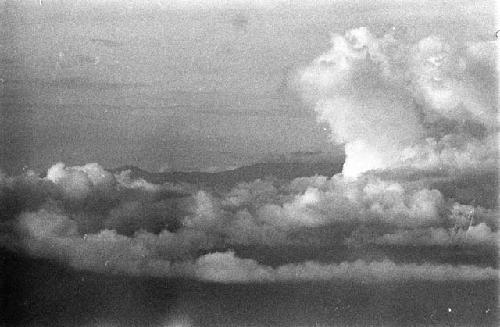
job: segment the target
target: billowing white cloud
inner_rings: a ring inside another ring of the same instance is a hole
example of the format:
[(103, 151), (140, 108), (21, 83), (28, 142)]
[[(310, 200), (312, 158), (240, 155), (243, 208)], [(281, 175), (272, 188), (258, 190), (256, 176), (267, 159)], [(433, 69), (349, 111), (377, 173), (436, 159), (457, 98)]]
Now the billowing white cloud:
[(114, 175), (108, 172), (101, 166), (95, 163), (88, 164), (84, 166), (67, 167), (62, 163), (58, 163), (50, 168), (47, 173), (47, 179), (57, 185), (61, 187), (67, 197), (78, 200), (85, 199), (89, 194), (95, 190), (105, 192), (111, 192), (116, 185), (116, 181)]
[[(356, 180), (346, 179), (338, 175), (328, 179), (324, 179), (320, 185), (317, 178), (310, 179), (316, 184), (287, 197), (283, 197), (281, 202), (264, 204), (256, 209), (256, 219), (281, 228), (314, 227), (338, 223), (377, 222), (387, 223), (399, 226), (410, 226), (439, 224), (443, 218), (442, 212), (445, 206), (441, 193), (436, 190), (407, 188), (402, 184), (395, 182), (388, 182), (375, 178), (368, 178)], [(304, 184), (304, 178), (299, 182)]]
[(497, 70), (496, 63), (496, 41), (483, 41), (481, 42), (469, 42), (466, 47), (465, 50), (467, 60), (472, 64), (479, 64), (489, 66), (489, 68), (495, 71)]
[(131, 178), (130, 176), (132, 172), (129, 170), (125, 170), (114, 176), (121, 187), (132, 189), (138, 189), (152, 192), (159, 191), (162, 186), (160, 185), (150, 183), (141, 178), (135, 179)]
[(381, 37), (374, 36), (366, 27), (346, 31), (345, 35), (333, 34), (331, 49), (316, 59), (298, 74), (299, 83), (306, 100), (312, 104), (320, 120), (329, 124), (333, 141), (345, 144), (346, 158), (343, 171), (345, 176), (356, 177), (369, 170), (394, 168), (400, 166), (413, 166), (421, 168), (475, 168), (496, 163), (496, 153), (494, 128), (496, 124), (496, 103), (490, 100), (493, 86), (484, 83), (485, 75), (474, 75), (468, 67), (478, 61), (485, 62), (490, 55), (482, 53), (492, 51), (491, 47), (473, 45), (463, 54), (461, 48), (454, 48), (443, 39), (435, 36), (429, 36), (414, 44), (409, 44), (389, 33)]
[(496, 167), (497, 161), (495, 151), (497, 144), (496, 135), (491, 135), (481, 140), (476, 139), (472, 139), (462, 135), (449, 134), (438, 140), (434, 138), (427, 138), (424, 142), (405, 148), (402, 152), (401, 158), (402, 162), (419, 169), (436, 170), (445, 170), (449, 171), (458, 170), (466, 171), (472, 169), (482, 169)]

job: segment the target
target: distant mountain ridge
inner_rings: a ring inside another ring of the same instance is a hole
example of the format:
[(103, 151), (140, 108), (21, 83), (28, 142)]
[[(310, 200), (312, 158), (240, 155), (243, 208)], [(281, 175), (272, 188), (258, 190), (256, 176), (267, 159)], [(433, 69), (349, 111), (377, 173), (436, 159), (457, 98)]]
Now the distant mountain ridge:
[(333, 161), (323, 162), (277, 162), (259, 163), (230, 170), (219, 172), (200, 172), (196, 171), (190, 172), (149, 172), (135, 166), (128, 165), (108, 170), (114, 174), (129, 170), (131, 178), (141, 178), (151, 183), (159, 184), (167, 182), (176, 183), (186, 183), (204, 186), (225, 186), (230, 187), (242, 182), (248, 182), (269, 177), (281, 180), (291, 180), (300, 177), (308, 177), (316, 175), (331, 176), (337, 173), (341, 172), (344, 161), (343, 157)]

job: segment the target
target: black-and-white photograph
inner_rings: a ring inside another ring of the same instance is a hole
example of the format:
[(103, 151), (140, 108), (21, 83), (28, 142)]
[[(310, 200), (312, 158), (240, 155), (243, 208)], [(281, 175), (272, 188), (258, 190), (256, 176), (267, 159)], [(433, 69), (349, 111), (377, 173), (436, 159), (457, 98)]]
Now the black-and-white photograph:
[(498, 87), (497, 48), (500, 26), (494, 0), (0, 0), (0, 327), (340, 327), (499, 326), (499, 289)]

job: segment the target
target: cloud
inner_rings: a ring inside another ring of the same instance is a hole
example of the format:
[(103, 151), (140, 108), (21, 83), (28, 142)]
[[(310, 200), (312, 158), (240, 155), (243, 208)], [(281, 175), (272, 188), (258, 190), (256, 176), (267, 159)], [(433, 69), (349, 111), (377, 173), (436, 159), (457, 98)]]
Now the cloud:
[[(106, 273), (189, 278), (220, 282), (258, 282), (324, 280), (334, 279), (382, 282), (413, 279), (436, 280), (471, 280), (496, 278), (497, 271), (493, 268), (449, 265), (447, 258), (420, 264), (367, 260), (362, 251), (373, 244), (378, 248), (393, 246), (422, 248), (432, 246), (439, 251), (450, 246), (473, 251), (495, 248), (498, 234), (497, 177), (496, 102), (492, 100), (491, 72), (496, 69), (487, 53), (492, 47), (483, 44), (453, 45), (442, 37), (431, 36), (410, 44), (390, 33), (377, 38), (366, 27), (332, 35), (332, 47), (300, 72), (298, 78), (304, 98), (312, 105), (320, 120), (330, 125), (332, 141), (345, 144), (346, 157), (342, 173), (332, 176), (301, 177), (288, 181), (270, 178), (241, 183), (230, 189), (171, 184), (155, 184), (140, 178), (133, 178), (129, 170), (114, 175), (96, 163), (70, 167), (62, 163), (54, 164), (43, 178), (30, 171), (16, 177), (0, 176), (0, 241), (14, 243), (31, 255), (57, 259), (75, 268)], [(330, 258), (330, 263), (312, 261), (293, 262), (290, 255), (273, 260), (281, 265), (266, 265), (257, 260), (259, 248), (273, 256), (281, 248), (312, 253), (312, 249), (354, 250), (349, 262)], [(379, 258), (386, 258), (392, 254), (381, 251)]]
[[(339, 174), (330, 179), (318, 177), (309, 179), (302, 178), (291, 183), (301, 191), (280, 198), (276, 203), (269, 202), (257, 208), (256, 213), (256, 219), (272, 225), (284, 228), (305, 227), (315, 227), (340, 223), (356, 223), (372, 221), (386, 223), (399, 226), (410, 226), (439, 224), (442, 218), (442, 211), (445, 207), (441, 193), (436, 190), (422, 189), (414, 190), (396, 182), (389, 182), (369, 177), (354, 181), (344, 178)], [(307, 184), (309, 181), (312, 185), (306, 187), (299, 184)]]
[(424, 246), (429, 246), (438, 245), (442, 246), (459, 245), (483, 245), (497, 247), (498, 232), (493, 232), (490, 227), (484, 223), (479, 223), (478, 225), (472, 226), (466, 229), (461, 229), (451, 228), (447, 229), (440, 227), (435, 228), (431, 227), (427, 229), (419, 230), (407, 230), (396, 233), (386, 234), (374, 240), (374, 244), (387, 245), (401, 245)]
[(117, 181), (119, 188), (123, 190), (132, 190), (145, 193), (149, 195), (171, 193), (169, 194), (173, 196), (176, 192), (179, 196), (190, 193), (195, 189), (188, 184), (182, 183), (178, 184), (174, 183), (166, 182), (159, 184), (152, 183), (147, 181), (143, 178), (138, 177), (132, 178), (133, 172), (130, 170), (124, 170), (114, 175)]
[(481, 140), (475, 139), (466, 140), (468, 138), (460, 135), (451, 135), (449, 134), (438, 140), (431, 138), (426, 139), (425, 142), (407, 148), (403, 150), (402, 157), (403, 162), (408, 162), (412, 167), (430, 170), (444, 169), (449, 171), (456, 170), (469, 171), (473, 169), (489, 169), (496, 166), (497, 162), (495, 155), (496, 139), (493, 134)]
[[(129, 174), (109, 175), (96, 165), (66, 168), (59, 164), (50, 169), (46, 179), (55, 181), (69, 200), (88, 196), (90, 191), (112, 198), (103, 208), (101, 228), (115, 229), (128, 236), (141, 229), (158, 232), (164, 229), (175, 231), (180, 228), (195, 230), (214, 235), (231, 242), (264, 241), (264, 235), (273, 235), (278, 243), (287, 240), (286, 235), (300, 228), (313, 228), (330, 225), (376, 223), (407, 228), (444, 225), (452, 222), (464, 212), (471, 209), (445, 199), (439, 190), (405, 181), (386, 180), (370, 175), (354, 180), (337, 175), (330, 178), (322, 176), (296, 179), (287, 184), (271, 180), (258, 180), (248, 183), (242, 183), (231, 189), (216, 196), (210, 192), (202, 190), (191, 192), (181, 200), (167, 192), (180, 192), (190, 188), (169, 184), (155, 185), (140, 179), (131, 180)], [(478, 207), (478, 219), (495, 227), (493, 215)]]
[[(488, 73), (474, 74), (470, 67), (488, 61), (486, 52), (493, 52), (489, 46), (471, 45), (464, 55), (459, 47), (455, 48), (440, 37), (430, 36), (412, 44), (396, 38), (391, 32), (381, 37), (374, 36), (366, 27), (349, 30), (344, 35), (333, 34), (331, 49), (314, 60), (310, 65), (299, 72), (298, 81), (305, 100), (311, 104), (318, 115), (318, 120), (329, 124), (333, 141), (345, 144), (346, 158), (343, 171), (345, 176), (356, 177), (369, 170), (393, 168), (403, 166), (423, 168), (476, 168), (496, 163), (496, 136), (494, 129), (496, 122), (496, 102), (489, 100), (494, 92), (491, 85), (487, 85)], [(495, 68), (482, 64), (491, 71)]]
[(210, 227), (217, 223), (218, 217), (219, 219), (221, 213), (219, 208), (218, 208), (217, 204), (207, 192), (203, 191), (198, 191), (194, 197), (195, 204), (194, 205), (194, 214), (184, 219), (183, 224), (184, 226), (205, 229)]
[(432, 264), (398, 264), (388, 260), (377, 262), (367, 262), (359, 260), (353, 262), (331, 263), (327, 264), (310, 261), (304, 263), (283, 265), (275, 268), (258, 264), (255, 260), (237, 258), (233, 252), (207, 254), (201, 257), (194, 264), (195, 275), (200, 279), (204, 280), (231, 283), (254, 282), (298, 281), (323, 280), (353, 280), (371, 283), (416, 280), (432, 280), (437, 281), (460, 280), (474, 280), (493, 279), (497, 278), (497, 271), (492, 268), (482, 268), (471, 266), (459, 266)]
[[(132, 179), (130, 173), (111, 174), (97, 164), (69, 167), (57, 163), (48, 170), (47, 176), (42, 178), (31, 172), (15, 177), (1, 176), (0, 204), (5, 208), (11, 208), (2, 228), (1, 242), (13, 242), (31, 255), (56, 259), (78, 269), (117, 274), (196, 278), (204, 280), (224, 282), (288, 281), (342, 279), (383, 281), (389, 276), (394, 279), (455, 279), (491, 278), (494, 270), (489, 268), (450, 266), (446, 263), (424, 264), (360, 261), (337, 263), (321, 263), (313, 261), (299, 263), (287, 261), (277, 268), (260, 264), (252, 248), (276, 249), (283, 246), (301, 249), (351, 245), (448, 246), (452, 244), (461, 247), (475, 245), (493, 247), (498, 233), (495, 210), (454, 202), (437, 190), (415, 181), (383, 179), (375, 174), (366, 174), (355, 180), (342, 175), (303, 177), (288, 182), (271, 179), (242, 183), (227, 191), (200, 190), (194, 187), (171, 184), (153, 184), (141, 179)], [(249, 257), (242, 259), (232, 252), (233, 248), (245, 249)], [(469, 218), (473, 211), (473, 223)]]
[(35, 210), (51, 199), (57, 199), (61, 197), (61, 191), (56, 185), (49, 181), (40, 178), (32, 172), (28, 171), (27, 173), (21, 176), (11, 177), (4, 175), (0, 175), (0, 216), (2, 221), (9, 221), (14, 219), (22, 212), (28, 210)]
[(76, 222), (72, 221), (65, 216), (60, 214), (41, 209), (41, 210), (35, 213), (24, 213), (19, 216), (19, 227), (35, 239), (39, 239), (55, 237), (61, 237), (77, 235), (77, 226)]
[[(88, 234), (81, 236), (76, 234), (76, 224), (66, 217), (45, 211), (21, 215), (20, 226), (33, 237), (25, 239), (25, 246), (36, 255), (55, 257), (68, 263), (75, 268), (117, 274), (170, 277), (185, 277), (217, 282), (232, 283), (321, 280), (354, 280), (368, 282), (382, 282), (402, 280), (470, 280), (495, 279), (498, 272), (492, 268), (482, 268), (471, 266), (454, 266), (446, 264), (397, 264), (388, 260), (380, 262), (367, 262), (360, 260), (353, 262), (332, 263), (328, 264), (311, 261), (284, 265), (274, 268), (260, 264), (252, 259), (243, 259), (236, 256), (234, 252), (216, 252), (203, 255), (192, 261), (186, 256), (179, 259), (178, 255), (192, 246), (193, 235), (174, 234), (165, 231), (157, 235), (145, 232), (139, 232), (133, 237), (123, 236), (111, 230), (103, 230), (96, 234)], [(482, 226), (478, 226), (473, 234), (476, 238), (488, 231)]]
[(175, 275), (175, 272), (170, 272), (170, 261), (189, 258), (205, 244), (209, 242), (206, 234), (190, 231), (172, 233), (165, 230), (158, 234), (155, 234), (140, 230), (131, 237), (118, 233), (114, 230), (104, 229), (96, 233), (80, 235), (77, 231), (77, 223), (66, 216), (44, 210), (21, 214), (18, 227), (21, 233), (28, 236), (22, 239), (22, 246), (35, 256), (54, 258), (67, 263), (74, 268), (99, 272), (116, 273), (135, 275), (160, 275), (164, 276)]
[(69, 198), (79, 200), (85, 199), (88, 196), (94, 191), (111, 192), (116, 185), (116, 181), (114, 175), (106, 171), (99, 164), (88, 164), (84, 166), (67, 167), (62, 163), (58, 163), (50, 168), (47, 173), (47, 179), (62, 188), (65, 195)]
[(440, 38), (431, 36), (421, 40), (413, 47), (408, 71), (411, 76), (411, 85), (416, 98), (424, 103), (424, 110), (431, 110), (442, 116), (453, 119), (471, 119), (489, 125), (494, 115), (494, 108), (489, 108), (481, 102), (479, 90), (466, 78), (466, 60), (456, 53), (457, 51)]
[(346, 244), (357, 246), (384, 245), (411, 246), (473, 246), (478, 245), (496, 248), (498, 236), (498, 232), (493, 232), (491, 228), (485, 223), (481, 223), (467, 228), (454, 228), (434, 227), (406, 230), (402, 230), (392, 233), (388, 233), (380, 236), (365, 234), (357, 234), (353, 237), (346, 239)]
[(115, 229), (127, 235), (141, 229), (148, 231), (158, 232), (165, 229), (175, 230), (180, 225), (180, 221), (189, 204), (187, 199), (191, 190), (180, 185), (166, 184), (158, 185), (152, 184), (140, 179), (131, 179), (126, 172), (115, 176), (97, 164), (89, 164), (82, 166), (68, 167), (61, 163), (57, 163), (48, 170), (46, 177), (42, 178), (30, 171), (19, 176), (13, 177), (1, 177), (0, 182), (0, 204), (3, 221), (12, 222), (25, 213), (31, 213), (40, 212), (40, 216), (48, 219), (47, 212), (66, 217), (77, 224), (78, 234), (93, 233), (106, 228)]

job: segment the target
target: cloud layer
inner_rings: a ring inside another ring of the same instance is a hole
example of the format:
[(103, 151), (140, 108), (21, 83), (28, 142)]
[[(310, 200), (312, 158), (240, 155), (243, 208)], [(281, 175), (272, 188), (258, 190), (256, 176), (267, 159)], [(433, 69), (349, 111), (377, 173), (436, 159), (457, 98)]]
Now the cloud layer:
[(259, 180), (249, 183), (242, 183), (225, 192), (212, 192), (187, 186), (165, 184), (155, 185), (141, 179), (131, 179), (128, 171), (113, 175), (95, 163), (75, 168), (58, 163), (48, 170), (47, 176), (42, 178), (29, 171), (20, 177), (2, 177), (2, 205), (10, 210), (9, 216), (2, 216), (3, 245), (20, 247), (32, 255), (60, 260), (75, 268), (110, 273), (172, 277), (185, 277), (218, 282), (258, 282), (348, 279), (363, 281), (376, 281), (419, 279), (443, 280), (448, 278), (462, 280), (495, 278), (497, 271), (492, 267), (478, 267), (470, 265), (454, 266), (447, 263), (399, 263), (388, 259), (371, 261), (361, 259), (328, 263), (312, 260), (301, 263), (292, 262), (273, 267), (261, 263), (254, 257), (241, 258), (231, 249), (264, 246), (270, 249), (282, 246), (300, 248), (323, 246), (331, 247), (346, 246), (354, 249), (365, 246), (447, 246), (495, 248), (497, 235), (496, 212), (489, 209), (456, 203), (444, 198), (438, 190), (419, 187), (407, 182), (386, 181), (368, 174), (356, 180), (346, 179), (342, 176), (298, 178), (288, 183), (275, 180)]
[(495, 279), (498, 273), (494, 268), (482, 268), (471, 266), (457, 266), (433, 264), (396, 264), (389, 260), (368, 263), (362, 260), (358, 260), (354, 262), (344, 262), (337, 264), (323, 264), (310, 261), (298, 264), (290, 264), (274, 268), (261, 265), (250, 259), (239, 259), (231, 252), (217, 253), (204, 256), (198, 259), (195, 264), (196, 274), (200, 279), (205, 280), (225, 282), (256, 282), (326, 280), (353, 280), (367, 282), (387, 282), (415, 280), (432, 280), (436, 281), (457, 280), (472, 280)]

